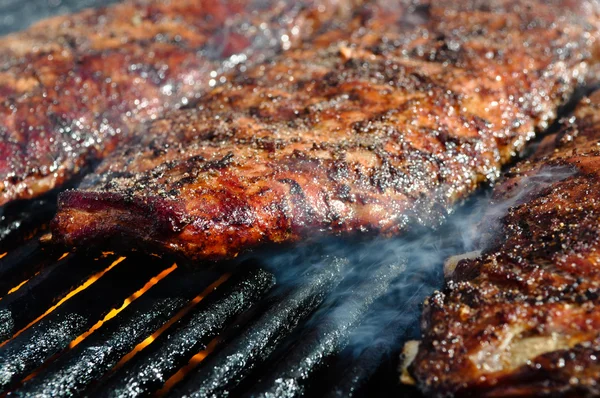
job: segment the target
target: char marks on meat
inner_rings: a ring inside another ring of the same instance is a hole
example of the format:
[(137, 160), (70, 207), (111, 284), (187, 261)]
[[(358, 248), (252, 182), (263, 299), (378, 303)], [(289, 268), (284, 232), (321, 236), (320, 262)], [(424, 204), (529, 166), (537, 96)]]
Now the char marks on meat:
[(138, 123), (155, 118), (167, 110), (190, 103), (205, 90), (221, 81), (223, 71), (243, 62), (260, 61), (319, 29), (320, 25), (336, 16), (343, 22), (343, 14), (349, 12), (352, 1), (274, 0), (128, 0), (121, 4), (59, 17), (43, 21), (23, 32), (3, 37), (0, 41), (0, 206), (14, 200), (32, 198), (61, 185), (95, 160), (102, 158), (126, 138)]
[(494, 201), (501, 203), (508, 201), (514, 203), (500, 221), (496, 243), (477, 258), (459, 262), (443, 292), (437, 293), (426, 302), (423, 320), (423, 340), (409, 370), (422, 390), (432, 396), (568, 396), (577, 397), (600, 395), (600, 252), (600, 91), (581, 104), (576, 113), (577, 120), (569, 120), (561, 132), (544, 140), (537, 156), (514, 166), (494, 192)]
[(529, 1), (497, 0), (485, 2), (446, 0), (420, 4), (415, 15), (396, 6), (375, 5), (345, 29), (332, 29), (270, 61), (232, 76), (229, 82), (206, 94), (194, 108), (173, 112), (139, 133), (136, 142), (111, 155), (79, 188), (62, 194), (53, 227), (54, 240), (71, 245), (84, 245), (100, 239), (117, 236), (193, 260), (236, 256), (242, 250), (267, 242), (293, 241), (319, 234), (347, 234), (359, 232), (387, 235), (399, 233), (416, 224), (435, 226), (441, 222), (456, 202), (474, 190), (481, 181), (497, 178), (500, 168), (532, 135), (555, 117), (555, 111), (581, 80), (593, 55), (597, 18), (592, 3), (581, 1)]

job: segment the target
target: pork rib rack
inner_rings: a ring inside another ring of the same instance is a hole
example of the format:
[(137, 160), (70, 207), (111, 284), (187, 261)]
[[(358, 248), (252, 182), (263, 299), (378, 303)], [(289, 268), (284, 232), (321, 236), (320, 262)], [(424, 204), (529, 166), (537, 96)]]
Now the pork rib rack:
[(420, 4), (409, 12), (380, 3), (348, 28), (333, 29), (265, 63), (232, 76), (228, 82), (205, 95), (194, 108), (171, 113), (137, 135), (136, 142), (114, 153), (77, 189), (62, 194), (53, 227), (54, 240), (71, 245), (83, 245), (111, 237), (148, 246), (193, 260), (231, 257), (258, 244), (288, 242), (323, 234), (371, 233), (385, 235), (399, 234), (415, 224), (434, 226), (442, 222), (455, 203), (471, 193), (481, 181), (497, 178), (501, 166), (539, 129), (545, 127), (584, 76), (596, 42), (597, 4), (580, 1), (496, 1), (482, 2), (442, 1)]

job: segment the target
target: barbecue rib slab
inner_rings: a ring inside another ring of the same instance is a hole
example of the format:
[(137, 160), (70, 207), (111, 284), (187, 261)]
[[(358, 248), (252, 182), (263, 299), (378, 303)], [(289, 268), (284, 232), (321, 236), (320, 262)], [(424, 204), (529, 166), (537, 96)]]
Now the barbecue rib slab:
[(386, 235), (396, 234), (415, 224), (436, 225), (444, 219), (454, 203), (473, 191), (480, 181), (497, 177), (501, 165), (554, 117), (556, 110), (583, 77), (595, 39), (596, 10), (590, 3), (578, 1), (535, 2), (505, 1), (485, 2), (443, 1), (419, 4), (409, 11), (372, 7), (352, 29), (331, 30), (269, 62), (232, 76), (229, 82), (205, 95), (195, 107), (169, 114), (138, 134), (137, 142), (111, 155), (79, 188), (62, 194), (53, 227), (54, 241), (82, 246), (107, 237), (118, 237), (193, 260), (229, 257), (262, 243), (294, 241), (314, 235), (365, 232)]
[(582, 103), (576, 113), (577, 121), (570, 120), (561, 132), (545, 141), (536, 157), (514, 166), (494, 192), (495, 205), (512, 204), (505, 216), (500, 219), (496, 244), (477, 258), (459, 262), (443, 292), (436, 293), (426, 302), (423, 323), (424, 336), (415, 359), (409, 369), (423, 392), (433, 396), (570, 396), (577, 397), (600, 395), (600, 311), (599, 300), (600, 278), (600, 91)]
[(7, 36), (0, 40), (0, 206), (14, 200), (32, 198), (61, 185), (95, 160), (102, 158), (124, 140), (138, 123), (155, 118), (166, 111), (191, 102), (206, 89), (220, 81), (223, 71), (242, 62), (259, 61), (311, 34), (323, 23), (337, 16), (343, 21), (343, 15), (351, 9), (351, 0), (314, 1), (268, 0), (131, 0), (121, 4), (46, 20), (23, 32)]

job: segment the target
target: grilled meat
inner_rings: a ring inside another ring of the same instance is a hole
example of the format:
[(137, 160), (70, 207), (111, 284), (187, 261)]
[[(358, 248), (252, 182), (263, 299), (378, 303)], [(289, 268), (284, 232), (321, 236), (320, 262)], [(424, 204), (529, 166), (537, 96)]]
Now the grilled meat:
[(570, 120), (564, 130), (544, 143), (535, 159), (517, 164), (497, 188), (494, 197), (497, 206), (508, 202), (511, 206), (499, 222), (497, 243), (477, 258), (459, 261), (443, 292), (437, 293), (426, 302), (423, 320), (424, 334), (417, 354), (409, 370), (423, 391), (432, 396), (472, 395), (477, 396), (598, 396), (600, 392), (600, 295), (600, 134), (600, 91), (576, 110), (577, 121)]
[(124, 147), (102, 163), (96, 173), (87, 177), (79, 189), (61, 194), (58, 213), (53, 223), (54, 241), (82, 246), (92, 241), (114, 236), (193, 259), (229, 257), (262, 243), (294, 241), (314, 235), (365, 232), (386, 235), (399, 233), (416, 224), (435, 226), (443, 220), (455, 202), (474, 190), (479, 182), (496, 178), (501, 165), (554, 117), (557, 106), (564, 101), (585, 73), (595, 38), (596, 9), (583, 1), (529, 2), (511, 1), (469, 2), (445, 1), (419, 4), (404, 14), (396, 8), (374, 7), (349, 29), (334, 29), (262, 65), (231, 77), (230, 82), (210, 92), (192, 109), (173, 112), (137, 135), (137, 143)]
[(205, 90), (222, 80), (222, 71), (242, 62), (262, 60), (303, 37), (307, 37), (325, 21), (349, 11), (351, 0), (337, 0), (328, 2), (277, 0), (131, 0), (118, 5), (45, 20), (24, 32), (4, 37), (0, 42), (0, 206), (16, 199), (32, 198), (59, 186), (95, 160), (103, 157), (125, 139), (138, 123), (155, 118), (164, 111), (184, 105), (194, 100)]

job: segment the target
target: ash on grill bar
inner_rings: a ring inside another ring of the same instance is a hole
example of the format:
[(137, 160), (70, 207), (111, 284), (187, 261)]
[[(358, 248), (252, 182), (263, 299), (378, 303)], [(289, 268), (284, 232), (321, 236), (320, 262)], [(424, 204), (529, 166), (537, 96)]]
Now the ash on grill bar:
[(321, 397), (600, 396), (600, 267), (600, 90), (600, 3), (594, 0), (298, 0), (36, 0), (26, 1), (0, 0), (0, 221), (0, 397)]

